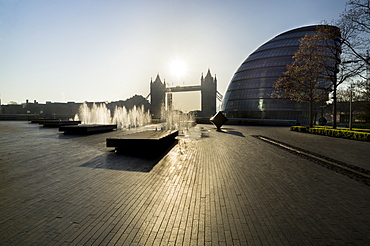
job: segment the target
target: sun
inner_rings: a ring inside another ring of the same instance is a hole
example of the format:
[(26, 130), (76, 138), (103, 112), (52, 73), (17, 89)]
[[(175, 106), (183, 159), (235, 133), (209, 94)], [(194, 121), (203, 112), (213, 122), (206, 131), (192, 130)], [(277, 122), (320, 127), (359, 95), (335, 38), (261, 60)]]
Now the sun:
[(183, 77), (186, 74), (187, 68), (186, 64), (183, 61), (177, 60), (170, 63), (169, 68), (170, 71), (173, 76), (179, 78)]

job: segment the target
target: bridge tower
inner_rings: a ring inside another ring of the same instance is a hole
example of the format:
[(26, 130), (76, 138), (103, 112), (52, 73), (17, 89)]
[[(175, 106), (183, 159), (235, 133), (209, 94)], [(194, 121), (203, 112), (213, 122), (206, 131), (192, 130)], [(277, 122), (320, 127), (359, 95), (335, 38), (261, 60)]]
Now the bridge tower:
[(165, 82), (162, 82), (158, 74), (155, 81), (151, 81), (150, 85), (151, 107), (150, 111), (153, 119), (160, 119), (162, 110), (166, 109), (166, 94), (167, 96), (167, 109), (172, 110), (172, 93), (176, 92), (193, 91), (201, 91), (201, 108), (200, 117), (212, 117), (216, 112), (216, 99), (222, 100), (222, 96), (217, 90), (217, 81), (216, 76), (212, 77), (209, 68), (205, 77), (201, 76), (201, 85), (191, 86), (184, 86), (166, 87)]
[(214, 79), (210, 73), (210, 69), (208, 69), (208, 71), (205, 77), (203, 79), (203, 75), (202, 73), (201, 82), (201, 116), (204, 117), (209, 117), (213, 116), (216, 112), (216, 104), (217, 86), (217, 82), (216, 75)]
[(153, 119), (160, 119), (161, 117), (161, 111), (164, 106), (165, 108), (165, 102), (166, 86), (164, 81), (163, 84), (158, 74), (154, 82), (151, 81), (150, 85), (151, 105), (150, 109), (151, 115)]

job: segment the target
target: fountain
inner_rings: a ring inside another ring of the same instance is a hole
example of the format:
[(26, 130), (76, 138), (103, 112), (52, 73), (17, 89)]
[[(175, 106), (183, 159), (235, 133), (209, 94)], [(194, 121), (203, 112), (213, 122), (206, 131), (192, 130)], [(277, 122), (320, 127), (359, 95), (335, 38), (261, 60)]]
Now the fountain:
[[(183, 113), (177, 110), (164, 110), (163, 108), (160, 123), (156, 126), (154, 130), (150, 130), (129, 134), (119, 138), (106, 138), (106, 147), (115, 147), (116, 152), (131, 155), (143, 157), (158, 157), (172, 146), (177, 143), (176, 137), (179, 135), (179, 131), (183, 131), (195, 125), (195, 121), (194, 116), (190, 113)], [(131, 122), (130, 125), (140, 125), (147, 120), (145, 114), (140, 113), (133, 115), (137, 115), (134, 120), (129, 118), (126, 122)], [(120, 116), (125, 115), (125, 110), (121, 111), (116, 109), (115, 114), (116, 117), (121, 118)]]
[(145, 111), (143, 106), (139, 108), (135, 106), (130, 110), (128, 110), (124, 107), (116, 107), (113, 115), (111, 111), (107, 108), (105, 103), (99, 104), (94, 103), (90, 108), (85, 102), (80, 106), (78, 114), (75, 115), (74, 120), (82, 123), (81, 125), (69, 126), (63, 126), (59, 128), (59, 131), (63, 131), (67, 134), (86, 134), (100, 132), (110, 131), (116, 129), (130, 129), (134, 127), (138, 127), (143, 126), (151, 122), (150, 113)]
[(137, 108), (135, 105), (131, 110), (127, 110), (126, 107), (116, 107), (112, 116), (111, 111), (107, 108), (105, 103), (100, 104), (98, 105), (94, 103), (91, 108), (85, 103), (80, 106), (79, 113), (75, 115), (74, 119), (79, 120), (84, 124), (88, 125), (95, 124), (97, 125), (102, 124), (113, 124), (117, 125), (117, 129), (130, 129), (130, 128), (143, 126), (150, 123), (151, 119), (149, 111), (145, 112), (144, 106)]
[(178, 130), (183, 131), (188, 129), (192, 127), (196, 124), (195, 121), (194, 115), (191, 113), (182, 113), (181, 111), (175, 110), (162, 110), (161, 120), (162, 124), (162, 128), (168, 130)]
[[(151, 123), (151, 118), (149, 110), (145, 111), (144, 106), (139, 107), (135, 106), (128, 111), (125, 106), (121, 107), (116, 106), (113, 113), (107, 107), (105, 103), (98, 104), (94, 103), (90, 106), (84, 103), (79, 107), (79, 111), (74, 118), (75, 123), (80, 121), (81, 125), (71, 126), (62, 126), (59, 130), (68, 133), (78, 134), (79, 133), (88, 133), (118, 129), (120, 130), (125, 129), (129, 130), (147, 125)], [(190, 113), (183, 113), (177, 110), (167, 110), (163, 109), (159, 125), (154, 129), (159, 130), (177, 130), (181, 131), (186, 130), (195, 125), (195, 121), (194, 116)]]
[[(126, 135), (121, 138), (106, 138), (106, 147), (115, 147), (117, 151), (126, 154), (147, 155), (152, 156), (162, 152), (169, 148), (173, 143), (176, 143), (179, 130), (183, 131), (195, 125), (195, 121), (193, 115), (189, 113), (183, 113), (177, 110), (163, 110), (160, 124), (155, 126), (155, 129), (138, 132)], [(151, 119), (149, 111), (145, 111), (144, 106), (138, 107), (134, 106), (131, 110), (127, 110), (126, 107), (116, 107), (113, 113), (107, 108), (105, 103), (99, 104), (94, 104), (90, 107), (85, 103), (80, 106), (79, 113), (75, 115), (74, 120), (83, 122), (81, 125), (73, 126), (62, 126), (59, 130), (66, 133), (79, 134), (84, 134), (107, 131), (115, 129), (129, 129), (141, 127), (151, 123)]]

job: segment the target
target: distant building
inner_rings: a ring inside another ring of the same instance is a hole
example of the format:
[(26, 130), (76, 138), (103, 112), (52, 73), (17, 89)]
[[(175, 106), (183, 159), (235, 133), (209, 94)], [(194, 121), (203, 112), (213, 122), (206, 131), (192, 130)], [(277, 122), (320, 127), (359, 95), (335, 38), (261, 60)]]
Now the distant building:
[[(66, 119), (73, 118), (77, 114), (82, 103), (69, 102), (65, 103), (47, 101), (45, 104), (36, 102), (38, 101), (34, 100), (33, 104), (26, 99), (26, 103), (21, 104), (17, 104), (1, 105), (0, 114), (5, 115), (37, 115), (41, 117), (48, 118), (57, 118)], [(134, 106), (139, 107), (143, 106), (145, 110), (150, 110), (150, 105), (148, 100), (142, 96), (136, 95), (126, 100), (122, 100), (115, 102), (105, 103), (107, 102), (84, 102), (90, 107), (94, 104), (106, 104), (106, 107), (111, 110), (112, 115), (116, 106), (122, 107), (126, 107), (127, 110), (131, 110)], [(2, 117), (8, 119), (14, 119), (11, 117)]]
[(293, 62), (293, 56), (296, 52), (300, 44), (300, 39), (308, 34), (317, 32), (317, 26), (313, 25), (290, 30), (279, 35), (270, 40), (261, 46), (246, 59), (237, 70), (229, 84), (222, 105), (222, 111), (226, 112), (227, 117), (232, 118), (269, 119), (296, 120), (304, 123), (308, 122), (309, 116), (308, 104), (304, 102), (298, 102), (287, 99), (276, 99), (269, 96), (274, 90), (273, 86), (276, 80), (283, 75), (286, 70), (286, 66)]

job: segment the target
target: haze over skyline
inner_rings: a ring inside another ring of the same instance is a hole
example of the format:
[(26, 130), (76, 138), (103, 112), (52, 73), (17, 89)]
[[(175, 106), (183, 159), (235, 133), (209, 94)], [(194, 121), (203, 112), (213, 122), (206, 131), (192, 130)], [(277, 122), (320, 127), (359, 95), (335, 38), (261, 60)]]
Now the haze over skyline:
[[(323, 20), (330, 21), (338, 18), (340, 13), (345, 9), (346, 0), (275, 0), (255, 1), (245, 0), (217, 1), (139, 0), (135, 1), (59, 0), (50, 1), (42, 0), (0, 0), (0, 85), (1, 103), (6, 104), (12, 101), (23, 103), (27, 100), (41, 102), (50, 101), (54, 102), (111, 101), (124, 100), (137, 94), (147, 97), (150, 89), (150, 81), (155, 79), (157, 74), (171, 86), (182, 85), (199, 85), (202, 73), (206, 75), (208, 68), (217, 78), (219, 92), (223, 95), (234, 73), (245, 59), (262, 44), (279, 34), (288, 30), (307, 25), (319, 24)], [(200, 93), (175, 93), (174, 98), (174, 105), (181, 110), (194, 110), (200, 108)]]

